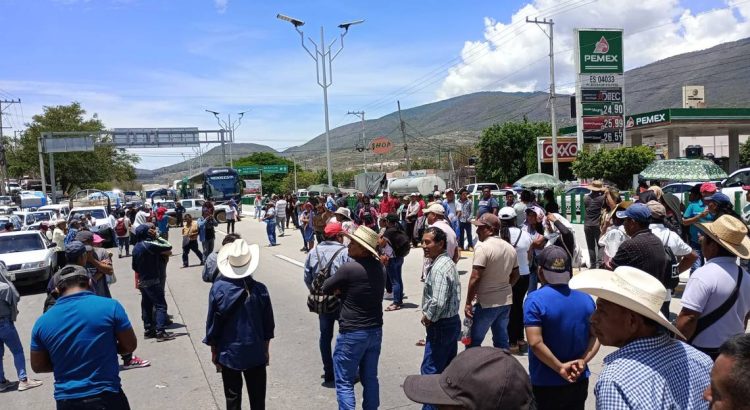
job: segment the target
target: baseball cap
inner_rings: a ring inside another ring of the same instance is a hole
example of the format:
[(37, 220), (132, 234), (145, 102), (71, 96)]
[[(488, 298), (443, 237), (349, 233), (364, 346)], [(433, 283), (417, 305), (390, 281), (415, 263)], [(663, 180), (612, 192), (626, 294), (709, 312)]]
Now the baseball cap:
[(65, 247), (66, 260), (71, 263), (75, 261), (88, 250), (90, 250), (90, 247), (85, 246), (82, 242), (75, 240), (69, 242)]
[(641, 223), (646, 223), (650, 220), (651, 216), (651, 212), (648, 206), (642, 203), (632, 203), (626, 210), (622, 211), (617, 211), (616, 216), (621, 219), (629, 218)]
[(335, 222), (333, 223), (329, 223), (325, 225), (324, 232), (324, 236), (327, 237), (331, 237), (343, 232), (343, 229), (341, 223)]
[(411, 375), (406, 378), (403, 385), (404, 392), (410, 400), (420, 403), (438, 405), (451, 405), (469, 409), (528, 409), (532, 407), (533, 397), (530, 379), (523, 367), (507, 350), (490, 347), (475, 347), (464, 351), (457, 355), (441, 374), (421, 375)]
[(413, 192), (409, 195), (412, 196), (419, 196), (419, 194), (415, 192)]
[(434, 191), (433, 196), (441, 196), (441, 192), (439, 191)]
[(104, 240), (102, 237), (97, 234), (93, 234), (93, 244), (101, 244)]
[(84, 277), (88, 278), (89, 276), (85, 268), (78, 265), (70, 264), (62, 268), (54, 277), (54, 286), (56, 287), (65, 280), (75, 277)]
[(703, 199), (706, 201), (713, 201), (719, 204), (729, 204), (731, 203), (730, 198), (726, 195), (720, 192), (719, 192)]
[(531, 212), (535, 213), (539, 222), (541, 222), (545, 216), (545, 213), (540, 207), (536, 206), (530, 206), (525, 209), (526, 214), (527, 214)]
[(700, 190), (701, 193), (715, 193), (717, 190), (715, 183), (710, 182), (706, 182), (701, 185)]
[(480, 216), (480, 217), (470, 223), (476, 226), (489, 226), (495, 229), (500, 229), (500, 221), (497, 216), (490, 212), (486, 212)]
[(424, 210), (424, 214), (435, 213), (435, 214), (444, 215), (445, 210), (444, 209), (442, 205), (438, 203), (432, 203), (428, 208)]
[(448, 192), (456, 192), (451, 188), (449, 188), (445, 190), (446, 195)]
[(537, 264), (542, 267), (544, 276), (547, 283), (552, 284), (567, 284), (571, 277), (571, 269), (569, 261), (569, 256), (566, 250), (559, 246), (551, 245), (544, 248), (536, 257)]
[(662, 204), (657, 201), (651, 200), (646, 204), (649, 209), (651, 213), (651, 217), (655, 219), (664, 219), (666, 216), (666, 208)]
[(501, 220), (509, 220), (513, 219), (517, 217), (515, 210), (511, 207), (504, 207), (499, 210), (498, 215)]
[(79, 242), (86, 243), (93, 241), (94, 237), (93, 233), (89, 231), (80, 231), (78, 232), (77, 232), (74, 239)]

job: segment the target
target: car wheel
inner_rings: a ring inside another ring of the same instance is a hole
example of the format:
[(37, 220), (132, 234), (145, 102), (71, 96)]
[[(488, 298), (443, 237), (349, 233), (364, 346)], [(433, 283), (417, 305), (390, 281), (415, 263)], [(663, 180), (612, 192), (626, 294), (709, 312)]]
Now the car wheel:
[(215, 218), (218, 222), (222, 223), (226, 222), (226, 216), (225, 211), (220, 211), (215, 213)]

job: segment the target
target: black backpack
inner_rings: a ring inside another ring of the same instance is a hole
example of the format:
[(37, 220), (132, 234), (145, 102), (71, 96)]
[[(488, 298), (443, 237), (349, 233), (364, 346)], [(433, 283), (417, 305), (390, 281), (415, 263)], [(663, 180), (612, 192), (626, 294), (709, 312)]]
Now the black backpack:
[(669, 246), (669, 240), (672, 232), (670, 231), (667, 238), (666, 242), (663, 246), (668, 259), (667, 265), (661, 279), (663, 285), (669, 290), (674, 290), (678, 286), (679, 282), (679, 276), (680, 274), (678, 266), (679, 264), (677, 258)]
[(399, 229), (393, 229), (392, 232), (388, 232), (388, 238), (394, 251), (395, 257), (404, 257), (408, 255), (410, 251), (411, 247), (411, 241), (409, 237), (403, 230)]
[(318, 265), (317, 274), (312, 283), (312, 288), (307, 298), (307, 305), (310, 312), (319, 314), (324, 313), (335, 313), (340, 307), (340, 299), (334, 295), (327, 295), (322, 292), (322, 287), (325, 280), (329, 278), (332, 265), (339, 253), (347, 247), (342, 247), (337, 250), (328, 262), (324, 266), (316, 247), (316, 255), (318, 255)]

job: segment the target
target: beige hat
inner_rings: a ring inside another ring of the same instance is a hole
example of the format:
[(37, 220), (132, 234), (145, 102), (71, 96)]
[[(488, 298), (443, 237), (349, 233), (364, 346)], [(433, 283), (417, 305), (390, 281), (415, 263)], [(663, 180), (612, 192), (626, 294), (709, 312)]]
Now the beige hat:
[(659, 201), (651, 200), (646, 204), (650, 210), (652, 218), (658, 219), (660, 220), (666, 218), (666, 208)]
[(696, 227), (702, 232), (731, 252), (741, 258), (746, 259), (750, 258), (750, 239), (747, 235), (748, 231), (744, 223), (738, 219), (730, 215), (724, 215), (712, 222), (700, 223), (696, 223)]
[(355, 241), (366, 249), (370, 252), (376, 257), (378, 256), (377, 248), (378, 240), (378, 234), (371, 229), (363, 225), (362, 225), (357, 228), (353, 234), (351, 234), (344, 232), (345, 236)]
[(439, 203), (432, 202), (426, 209), (422, 212), (426, 215), (430, 213), (434, 213), (440, 215), (444, 215), (445, 210), (443, 206)]
[(341, 215), (345, 217), (347, 220), (351, 220), (351, 210), (345, 207), (340, 207), (333, 213), (336, 214)]
[(684, 339), (684, 335), (661, 314), (660, 310), (668, 292), (660, 281), (651, 275), (637, 268), (626, 266), (621, 266), (612, 271), (601, 269), (591, 269), (583, 271), (572, 278), (569, 283), (570, 289), (576, 289), (618, 305), (641, 315), (656, 322), (660, 325)]
[(242, 239), (237, 239), (231, 243), (224, 245), (218, 253), (217, 260), (217, 265), (219, 270), (222, 275), (230, 279), (240, 279), (251, 275), (257, 269), (259, 262), (259, 246), (256, 244), (249, 245)]
[(602, 181), (600, 180), (593, 180), (588, 186), (588, 188), (592, 191), (602, 191), (606, 190)]

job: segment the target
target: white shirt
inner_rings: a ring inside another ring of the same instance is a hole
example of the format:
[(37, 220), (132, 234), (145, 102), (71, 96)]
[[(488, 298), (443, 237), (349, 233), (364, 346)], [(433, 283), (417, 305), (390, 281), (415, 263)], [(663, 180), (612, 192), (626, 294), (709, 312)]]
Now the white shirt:
[(445, 232), (447, 240), (446, 241), (446, 249), (449, 256), (452, 260), (457, 248), (457, 241), (455, 232), (448, 222), (444, 220), (437, 220), (432, 226), (440, 229)]
[(526, 232), (518, 228), (512, 227), (509, 228), (510, 236), (510, 244), (515, 246), (520, 275), (529, 275), (530, 271), (528, 255), (528, 252), (533, 242), (531, 236)]
[(615, 256), (620, 245), (628, 238), (623, 225), (618, 226), (611, 226), (599, 240), (598, 242), (599, 246), (603, 246), (606, 256), (610, 259)]
[[(715, 310), (724, 303), (735, 289), (738, 271), (737, 258), (733, 257), (716, 257), (707, 261), (705, 265), (694, 272), (688, 281), (681, 301), (683, 307), (700, 313), (704, 316)], [(693, 344), (703, 348), (717, 348), (730, 337), (737, 334), (745, 333), (744, 319), (750, 310), (750, 275), (743, 271), (743, 278), (736, 303), (723, 317), (702, 332), (694, 339)]]
[(286, 208), (287, 202), (283, 199), (278, 199), (275, 205), (276, 210), (276, 214), (278, 218), (282, 218), (286, 217)]
[(668, 246), (676, 257), (684, 256), (689, 254), (693, 251), (691, 247), (681, 239), (677, 233), (671, 231), (662, 224), (650, 224), (649, 227), (653, 234), (657, 236), (665, 246)]
[(137, 229), (140, 225), (146, 223), (146, 219), (150, 214), (150, 213), (143, 211), (139, 211), (136, 215), (133, 224), (133, 230)]

